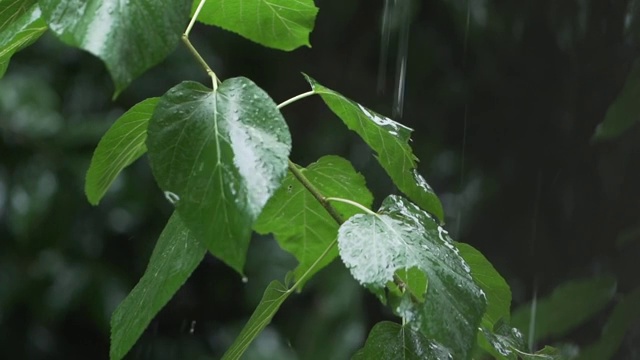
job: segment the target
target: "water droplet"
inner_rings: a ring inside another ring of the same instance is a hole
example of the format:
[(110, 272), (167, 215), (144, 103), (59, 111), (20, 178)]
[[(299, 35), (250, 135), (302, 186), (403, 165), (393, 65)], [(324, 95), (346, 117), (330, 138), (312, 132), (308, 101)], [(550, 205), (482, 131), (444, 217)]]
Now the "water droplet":
[(164, 193), (165, 197), (171, 204), (175, 205), (180, 199), (180, 197), (176, 194), (172, 192), (168, 191), (165, 191)]
[(191, 324), (189, 332), (192, 336), (193, 335), (195, 330), (196, 321), (194, 319), (191, 323)]
[(245, 276), (242, 277), (242, 282), (246, 284), (247, 282), (248, 284), (248, 278)]

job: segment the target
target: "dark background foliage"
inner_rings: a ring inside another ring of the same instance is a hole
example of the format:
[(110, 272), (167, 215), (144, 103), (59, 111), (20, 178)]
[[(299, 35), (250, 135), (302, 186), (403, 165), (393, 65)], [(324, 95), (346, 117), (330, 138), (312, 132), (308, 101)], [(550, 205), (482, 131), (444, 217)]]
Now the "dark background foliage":
[[(589, 139), (620, 91), (640, 48), (640, 34), (634, 1), (552, 0), (417, 1), (412, 1), (404, 110), (400, 121), (415, 129), (413, 147), (420, 160), (420, 169), (444, 202), (448, 228), (456, 240), (472, 244), (486, 255), (512, 286), (515, 308), (571, 279), (610, 274), (616, 276), (620, 295), (637, 287), (640, 210), (640, 128), (634, 127), (613, 141), (594, 144)], [(0, 355), (8, 359), (107, 358), (110, 314), (142, 275), (153, 246), (172, 209), (155, 184), (145, 160), (125, 170), (98, 208), (89, 206), (83, 194), (84, 175), (96, 143), (112, 122), (132, 105), (148, 97), (160, 95), (185, 78), (208, 83), (205, 75), (183, 47), (132, 84), (115, 102), (110, 101), (114, 88), (102, 63), (86, 53), (66, 47), (49, 34), (16, 56), (0, 85)], [(288, 53), (267, 49), (221, 30), (197, 25), (192, 40), (222, 79), (242, 75), (252, 79), (279, 102), (309, 89), (300, 71), (383, 114), (392, 115), (397, 43), (397, 33), (392, 31), (383, 86), (379, 88), (382, 1), (315, 1), (320, 10), (311, 41), (313, 46)], [(132, 359), (195, 359), (220, 355), (241, 328), (270, 280), (282, 277), (296, 262), (267, 237), (255, 237), (249, 254), (247, 283), (217, 260), (209, 256), (153, 323), (128, 357)], [(391, 316), (336, 263), (320, 273), (301, 294), (289, 300), (247, 354), (248, 359), (343, 359), (360, 347), (373, 323)], [(369, 152), (315, 97), (295, 103), (283, 110), (293, 135), (293, 161), (305, 165), (328, 153), (347, 157), (365, 177), (378, 202), (394, 189)], [(574, 332), (542, 343), (585, 345), (597, 339), (607, 316), (603, 311)], [(639, 357), (640, 328), (636, 322), (616, 356), (629, 359)], [(628, 241), (621, 245), (617, 239), (624, 235)]]

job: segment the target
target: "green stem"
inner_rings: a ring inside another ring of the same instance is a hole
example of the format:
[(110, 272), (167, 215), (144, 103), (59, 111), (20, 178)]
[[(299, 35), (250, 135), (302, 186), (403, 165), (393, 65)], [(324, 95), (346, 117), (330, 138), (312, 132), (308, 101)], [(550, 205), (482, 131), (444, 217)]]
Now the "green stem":
[(309, 91), (304, 93), (303, 93), (293, 97), (285, 101), (278, 105), (277, 106), (278, 110), (292, 103), (315, 94), (315, 91)]
[(288, 165), (289, 169), (296, 178), (314, 197), (325, 209), (334, 220), (340, 225), (344, 222), (344, 220), (334, 207), (330, 204), (324, 196), (306, 177), (296, 166), (290, 159)]
[(345, 203), (357, 207), (362, 210), (366, 213), (372, 215), (376, 215), (377, 217), (377, 214), (371, 210), (360, 204), (351, 200), (340, 198), (333, 197), (325, 198), (327, 202), (333, 201)]
[(216, 91), (218, 86), (219, 80), (216, 75), (203, 58), (191, 43), (188, 37), (203, 6), (206, 0), (201, 0), (194, 14), (185, 31), (182, 36), (183, 41), (192, 54), (204, 69), (208, 75), (212, 80), (213, 91)]
[(298, 280), (288, 291), (293, 292), (306, 279), (308, 275), (314, 271), (316, 266), (321, 262), (324, 258), (332, 249), (337, 243), (337, 239), (334, 239), (327, 247), (323, 252), (305, 272), (300, 276)]

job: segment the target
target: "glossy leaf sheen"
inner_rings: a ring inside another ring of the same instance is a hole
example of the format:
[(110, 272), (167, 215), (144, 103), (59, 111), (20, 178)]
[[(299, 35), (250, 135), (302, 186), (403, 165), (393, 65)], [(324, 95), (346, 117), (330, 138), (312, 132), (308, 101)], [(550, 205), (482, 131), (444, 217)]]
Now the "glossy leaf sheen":
[[(570, 281), (556, 288), (550, 296), (538, 299), (537, 303), (535, 327), (533, 337), (534, 341), (551, 336), (561, 336), (586, 321), (606, 306), (616, 293), (616, 280), (611, 275)], [(531, 304), (527, 303), (522, 305), (513, 312), (511, 324), (521, 330), (528, 339)]]
[(263, 297), (247, 323), (232, 345), (227, 351), (222, 358), (224, 360), (235, 360), (240, 358), (244, 352), (255, 338), (269, 323), (282, 304), (291, 293), (283, 284), (278, 281), (272, 281), (264, 292)]
[(93, 155), (87, 174), (85, 184), (85, 194), (91, 204), (97, 205), (108, 189), (121, 171), (135, 161), (147, 151), (145, 143), (147, 135), (147, 128), (149, 120), (155, 108), (159, 98), (149, 98), (135, 105), (120, 117), (116, 121), (101, 139)]
[(16, 0), (2, 0), (0, 3), (0, 78), (2, 78), (6, 71), (11, 57), (19, 50), (29, 45), (39, 38), (47, 29), (47, 25), (41, 17), (41, 11), (35, 1), (28, 0), (24, 1)]
[(452, 355), (446, 348), (427, 338), (423, 335), (406, 326), (402, 326), (394, 322), (383, 321), (375, 325), (371, 331), (366, 341), (365, 346), (361, 349), (353, 356), (352, 360), (392, 360), (396, 359), (409, 360), (438, 359), (453, 359)]
[(493, 332), (484, 327), (481, 328), (481, 332), (485, 339), (490, 343), (489, 347), (480, 345), (486, 350), (496, 359), (507, 360), (516, 360), (520, 359), (527, 360), (560, 360), (562, 358), (558, 350), (548, 346), (534, 353), (529, 353), (525, 351), (526, 343), (521, 332), (502, 321), (498, 321)]
[(179, 215), (198, 240), (203, 241), (211, 252), (237, 271), (241, 273), (244, 264), (252, 227), (267, 201), (279, 187), (286, 173), (291, 145), (291, 140), (287, 125), (272, 99), (261, 89), (247, 78), (233, 78), (222, 83), (215, 92), (196, 82), (184, 82), (171, 89), (161, 98), (149, 123), (147, 145), (152, 169), (160, 187), (175, 203)]
[(466, 263), (470, 266), (473, 279), (478, 284), (485, 294), (487, 299), (487, 308), (482, 321), (484, 327), (492, 328), (501, 319), (509, 322), (510, 314), (510, 306), (512, 297), (510, 288), (502, 276), (498, 273), (490, 262), (477, 250), (468, 244), (460, 243), (455, 244)]
[[(290, 172), (278, 190), (268, 202), (253, 228), (260, 234), (273, 233), (281, 247), (295, 256), (299, 263), (298, 267), (293, 271), (296, 281), (306, 272), (337, 236), (338, 224), (311, 194)], [(351, 164), (345, 159), (335, 156), (325, 156), (307, 167), (300, 170), (311, 183), (326, 197), (338, 197), (353, 200), (367, 207), (371, 206), (373, 197), (366, 187), (364, 178), (354, 170)], [(362, 211), (355, 207), (341, 203), (335, 202), (331, 203), (345, 219)], [(339, 254), (335, 246), (314, 269), (309, 277), (332, 261)]]
[(416, 170), (417, 160), (409, 145), (410, 135), (413, 130), (403, 125), (376, 113), (332, 90), (321, 85), (311, 78), (306, 77), (314, 92), (320, 95), (329, 108), (346, 124), (349, 129), (357, 133), (377, 154), (378, 161), (399, 189), (410, 199), (442, 221), (444, 217), (443, 209), (440, 201), (426, 181)]
[(379, 211), (379, 215), (359, 214), (346, 221), (339, 229), (338, 240), (340, 256), (356, 280), (369, 288), (382, 289), (393, 277), (397, 270), (415, 268), (419, 269), (425, 273), (428, 281), (426, 299), (424, 303), (414, 303), (408, 298), (395, 309), (398, 314), (404, 317), (413, 328), (418, 329), (426, 336), (448, 347), (456, 358), (466, 358), (475, 343), (476, 333), (486, 306), (484, 294), (473, 281), (468, 266), (461, 257), (451, 241), (429, 214), (404, 198), (392, 195), (385, 199)]
[(640, 120), (640, 82), (640, 59), (635, 62), (628, 76), (621, 92), (608, 109), (603, 122), (598, 125), (593, 136), (593, 141), (602, 141), (611, 139), (617, 137), (630, 128)]
[(163, 60), (176, 46), (188, 22), (191, 1), (187, 0), (163, 1), (157, 0), (108, 1), (94, 0), (39, 0), (44, 16), (52, 31), (66, 44), (86, 50), (101, 59), (106, 65), (115, 84), (115, 95), (119, 94), (131, 81), (148, 69)]
[[(206, 1), (198, 17), (199, 21), (209, 25), (214, 25), (238, 34), (246, 38), (265, 46), (282, 50), (292, 50), (304, 45), (309, 46), (309, 34), (313, 30), (315, 19), (318, 9), (312, 0), (218, 0), (214, 1)], [(192, 13), (200, 2), (194, 0)]]
[(206, 248), (196, 241), (175, 212), (171, 217), (159, 238), (143, 277), (117, 308), (113, 314), (111, 321), (111, 337), (110, 360), (118, 360), (123, 358), (142, 334), (156, 314), (161, 310), (188, 278), (202, 260), (206, 252)]

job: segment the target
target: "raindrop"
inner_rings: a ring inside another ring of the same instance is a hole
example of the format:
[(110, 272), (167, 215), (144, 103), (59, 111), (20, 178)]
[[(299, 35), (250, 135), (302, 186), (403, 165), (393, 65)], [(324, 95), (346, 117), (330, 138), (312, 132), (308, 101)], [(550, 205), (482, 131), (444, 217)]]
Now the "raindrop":
[(406, 75), (410, 24), (410, 1), (404, 1), (396, 2), (397, 12), (397, 19), (400, 27), (398, 37), (398, 49), (396, 65), (394, 96), (393, 115), (396, 118), (402, 118), (403, 113), (405, 90)]
[(175, 205), (180, 199), (180, 197), (176, 194), (172, 192), (168, 191), (165, 191), (164, 193), (165, 197), (171, 204)]
[(189, 334), (193, 335), (195, 331), (195, 328), (196, 322), (194, 319), (191, 323), (190, 330), (189, 329)]
[(242, 277), (242, 282), (246, 284), (247, 282), (248, 284), (248, 278), (245, 276)]

